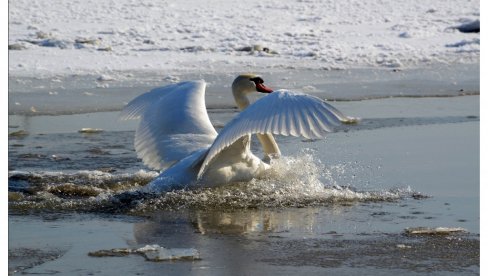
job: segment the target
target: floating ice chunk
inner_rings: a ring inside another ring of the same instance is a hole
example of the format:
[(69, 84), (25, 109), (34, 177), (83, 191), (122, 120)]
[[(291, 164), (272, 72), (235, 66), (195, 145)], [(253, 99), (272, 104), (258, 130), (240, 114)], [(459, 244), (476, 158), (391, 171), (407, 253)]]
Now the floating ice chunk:
[(104, 250), (100, 250), (92, 252), (89, 252), (88, 255), (92, 257), (117, 257), (126, 256), (132, 253), (132, 250), (128, 248), (115, 248), (117, 249)]
[(51, 155), (51, 158), (50, 159), (54, 161), (63, 161), (70, 160), (70, 158), (66, 157), (64, 157), (56, 155)]
[(434, 228), (424, 227), (416, 227), (412, 228), (406, 228), (405, 231), (406, 234), (415, 235), (449, 235), (455, 233), (461, 233), (468, 232), (466, 229), (458, 227), (438, 227)]
[(150, 251), (156, 251), (160, 249), (161, 247), (159, 245), (155, 244), (153, 245), (147, 245), (141, 248), (134, 250), (136, 251), (134, 252), (143, 253)]
[(317, 88), (311, 85), (305, 85), (307, 86), (303, 86), (302, 89), (306, 91), (316, 91), (317, 89)]
[(98, 133), (103, 132), (103, 129), (91, 128), (83, 128), (78, 131), (80, 133)]
[(155, 244), (153, 245), (147, 245), (138, 249), (123, 248), (119, 248), (106, 250), (101, 250), (87, 253), (89, 256), (96, 257), (101, 257), (126, 256), (130, 254), (136, 254), (144, 256), (147, 260), (152, 261), (184, 260), (201, 260), (200, 256), (199, 251), (193, 248), (165, 248)]
[(201, 260), (198, 250), (191, 248), (167, 248), (161, 247), (157, 245), (153, 245), (151, 246), (147, 246), (143, 247), (144, 251), (135, 250), (140, 253), (148, 260), (151, 261), (156, 261), (179, 260)]

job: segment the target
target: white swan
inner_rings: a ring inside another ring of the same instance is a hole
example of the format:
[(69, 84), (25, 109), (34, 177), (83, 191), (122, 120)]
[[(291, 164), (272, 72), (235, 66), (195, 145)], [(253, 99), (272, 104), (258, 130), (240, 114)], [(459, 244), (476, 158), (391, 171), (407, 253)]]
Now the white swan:
[[(154, 89), (135, 98), (122, 110), (121, 119), (141, 118), (135, 137), (135, 148), (137, 155), (150, 168), (164, 171), (147, 186), (151, 191), (161, 192), (195, 186), (207, 187), (242, 181), (249, 181), (254, 178), (258, 178), (270, 167), (269, 160), (280, 156), (280, 150), (272, 134), (282, 135), (303, 136), (311, 139), (322, 138), (328, 132), (332, 131), (334, 125), (354, 121), (354, 118), (344, 116), (341, 112), (317, 97), (283, 90), (273, 91), (264, 85), (262, 78), (253, 74), (245, 74), (237, 77), (232, 84), (232, 92), (238, 107), (242, 112), (230, 122), (218, 134), (211, 123), (205, 107), (205, 88), (206, 84), (203, 80), (183, 82)], [(250, 151), (251, 134), (256, 134), (263, 148), (265, 155), (262, 161)], [(260, 92), (269, 94), (251, 105), (246, 94)]]

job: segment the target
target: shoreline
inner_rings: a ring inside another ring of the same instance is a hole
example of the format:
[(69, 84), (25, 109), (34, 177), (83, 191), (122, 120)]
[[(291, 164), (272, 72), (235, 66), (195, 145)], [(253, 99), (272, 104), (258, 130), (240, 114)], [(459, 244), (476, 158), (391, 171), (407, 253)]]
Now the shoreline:
[[(46, 78), (24, 78), (13, 75), (9, 76), (9, 115), (45, 115), (78, 114), (119, 110), (135, 97), (154, 88), (185, 80), (203, 79), (207, 82), (206, 97), (207, 109), (231, 108), (235, 106), (230, 90), (230, 84), (237, 73), (231, 72), (213, 74), (209, 73), (194, 73), (150, 74), (143, 72), (124, 72), (113, 75), (81, 75), (54, 76)], [(302, 92), (335, 102), (341, 102), (387, 98), (448, 97), (480, 94), (480, 63), (473, 64), (439, 65), (427, 68), (398, 70), (375, 68), (355, 69), (335, 71), (313, 70), (284, 70), (255, 72), (262, 75), (268, 85), (275, 89), (285, 88), (293, 91)], [(102, 76), (107, 79), (100, 80)]]

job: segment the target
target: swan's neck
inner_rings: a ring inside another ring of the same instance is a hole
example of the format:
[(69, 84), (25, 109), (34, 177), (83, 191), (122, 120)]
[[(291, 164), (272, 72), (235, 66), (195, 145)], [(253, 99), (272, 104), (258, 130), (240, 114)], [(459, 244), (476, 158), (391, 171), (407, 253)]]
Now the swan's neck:
[(233, 89), (233, 93), (236, 104), (241, 111), (248, 107), (250, 104), (249, 100), (244, 93), (237, 90)]
[[(265, 154), (265, 159), (278, 158), (281, 154), (280, 150), (272, 134), (257, 134), (258, 139), (262, 146), (263, 150)], [(241, 91), (233, 89), (233, 93), (235, 100), (236, 104), (241, 111), (248, 107), (250, 104), (249, 100), (245, 94)]]

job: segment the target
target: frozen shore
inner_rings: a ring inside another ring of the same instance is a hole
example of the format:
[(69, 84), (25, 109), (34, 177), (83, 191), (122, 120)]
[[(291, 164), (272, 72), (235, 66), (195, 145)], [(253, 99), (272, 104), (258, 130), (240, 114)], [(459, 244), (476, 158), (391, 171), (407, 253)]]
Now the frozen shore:
[(98, 74), (102, 78), (113, 71), (143, 70), (161, 72), (223, 73), (229, 70), (252, 71), (259, 69), (345, 69), (361, 67), (403, 68), (422, 67), (432, 64), (458, 64), (478, 62), (480, 53), (480, 34), (463, 32), (470, 26), (480, 21), (479, 1), (423, 1), (419, 0), (397, 1), (317, 1), (313, 0), (285, 1), (272, 0), (264, 2), (256, 0), (241, 2), (216, 0), (204, 1), (189, 0), (180, 2), (147, 0), (135, 2), (131, 0), (113, 1), (20, 0), (9, 2), (9, 74), (17, 76), (41, 76)]
[[(98, 74), (80, 75), (59, 75), (46, 78), (40, 77), (22, 77), (13, 75), (9, 77), (9, 115), (24, 115), (28, 116), (74, 114), (97, 112), (118, 111), (133, 98), (152, 89), (179, 81), (204, 79), (207, 83), (206, 104), (208, 109), (234, 109), (235, 105), (230, 89), (232, 80), (244, 71), (229, 71), (224, 73), (172, 72), (147, 72), (139, 70), (130, 72), (124, 71), (112, 72), (109, 80), (101, 80)], [(454, 65), (439, 64), (418, 68), (395, 69), (379, 68), (359, 68), (334, 71), (306, 69), (278, 69), (268, 70), (258, 67), (254, 72), (259, 73), (265, 80), (267, 85), (275, 89), (283, 88), (314, 95), (330, 101), (351, 101), (397, 97), (448, 97), (480, 94), (480, 70), (479, 63)]]

